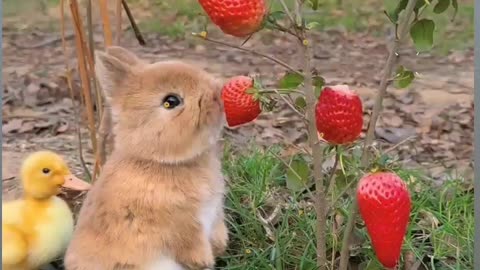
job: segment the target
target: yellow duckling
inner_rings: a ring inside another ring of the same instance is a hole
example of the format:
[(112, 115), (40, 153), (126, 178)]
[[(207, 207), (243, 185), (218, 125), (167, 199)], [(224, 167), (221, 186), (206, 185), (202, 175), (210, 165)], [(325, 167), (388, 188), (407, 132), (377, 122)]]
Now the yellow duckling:
[(21, 178), (24, 192), (23, 199), (7, 202), (2, 202), (2, 230), (3, 234), (2, 241), (2, 270), (30, 270), (35, 269), (54, 260), (64, 252), (70, 240), (74, 226), (73, 215), (67, 203), (57, 196), (62, 186), (68, 188), (76, 190), (89, 190), (90, 184), (72, 176), (64, 160), (58, 155), (49, 151), (40, 151), (32, 154), (25, 159), (21, 168)]

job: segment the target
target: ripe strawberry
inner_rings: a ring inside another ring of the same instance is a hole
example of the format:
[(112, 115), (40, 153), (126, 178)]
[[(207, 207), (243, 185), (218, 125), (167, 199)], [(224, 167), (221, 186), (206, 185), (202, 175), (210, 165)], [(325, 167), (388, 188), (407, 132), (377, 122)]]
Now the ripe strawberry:
[(400, 177), (393, 173), (389, 172), (377, 172), (365, 176), (360, 180), (357, 192), (357, 198), (360, 214), (364, 221), (369, 235), (371, 239), (373, 248), (379, 261), (387, 268), (392, 268), (396, 266), (399, 258), (404, 236), (408, 225), (411, 206), (411, 201), (408, 189)]
[(362, 103), (358, 95), (354, 92), (349, 90), (348, 86), (333, 86), (331, 87), (325, 87), (319, 97), (316, 107), (316, 120), (317, 130), (324, 140), (331, 144), (347, 144), (356, 140), (359, 136), (362, 130), (363, 122), (363, 114)]
[(247, 90), (252, 89), (254, 83), (252, 78), (245, 76), (236, 76), (231, 79), (224, 86), (222, 90), (222, 101), (223, 99), (227, 123), (231, 127), (243, 124), (254, 120), (261, 112), (260, 102), (254, 98), (251, 94), (247, 93)]
[(245, 37), (257, 31), (261, 26), (266, 13), (266, 5), (264, 0), (199, 0), (200, 4), (214, 24), (216, 24), (224, 33), (238, 37)]

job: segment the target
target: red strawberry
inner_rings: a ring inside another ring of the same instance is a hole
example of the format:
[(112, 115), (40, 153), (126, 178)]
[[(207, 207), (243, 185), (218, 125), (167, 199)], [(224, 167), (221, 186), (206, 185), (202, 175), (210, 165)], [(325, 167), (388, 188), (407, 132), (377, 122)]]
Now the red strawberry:
[(254, 120), (261, 112), (260, 102), (254, 98), (251, 94), (247, 93), (247, 90), (252, 89), (254, 83), (252, 78), (245, 76), (236, 76), (231, 79), (224, 86), (222, 90), (222, 97), (228, 125), (232, 127), (246, 123)]
[(408, 189), (400, 177), (393, 173), (389, 172), (377, 172), (365, 176), (360, 180), (357, 192), (357, 198), (360, 214), (364, 221), (369, 235), (371, 239), (373, 248), (379, 261), (387, 268), (392, 268), (396, 266), (399, 258), (404, 236), (408, 225), (411, 206), (411, 201)]
[(362, 103), (358, 95), (354, 92), (349, 90), (348, 86), (334, 86), (332, 87), (325, 87), (319, 97), (316, 107), (316, 121), (317, 129), (323, 139), (332, 144), (347, 144), (356, 140), (359, 136), (362, 130), (363, 122), (363, 114)]
[(216, 24), (224, 33), (238, 37), (245, 37), (257, 31), (261, 26), (266, 13), (266, 5), (264, 0), (199, 0), (200, 4), (214, 24)]

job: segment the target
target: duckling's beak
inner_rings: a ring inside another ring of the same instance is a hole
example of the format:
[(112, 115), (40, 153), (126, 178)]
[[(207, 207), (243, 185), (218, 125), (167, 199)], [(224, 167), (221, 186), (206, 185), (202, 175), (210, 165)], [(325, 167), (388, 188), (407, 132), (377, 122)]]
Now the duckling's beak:
[(90, 184), (87, 182), (78, 178), (72, 174), (69, 174), (64, 177), (65, 179), (65, 181), (63, 185), (62, 186), (64, 187), (72, 190), (83, 191), (89, 190), (91, 188), (91, 184)]

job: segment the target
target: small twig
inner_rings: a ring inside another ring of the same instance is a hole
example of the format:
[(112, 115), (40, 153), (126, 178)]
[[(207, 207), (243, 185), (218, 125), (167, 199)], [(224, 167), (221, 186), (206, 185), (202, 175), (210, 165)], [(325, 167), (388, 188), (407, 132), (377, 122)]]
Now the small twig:
[(295, 20), (290, 11), (284, 0), (279, 0), (285, 12), (293, 25), (296, 25)]
[(282, 94), (284, 94), (280, 92), (285, 92), (285, 94), (289, 94), (292, 93), (298, 94), (304, 96), (305, 96), (304, 92), (303, 92), (299, 90), (291, 89), (273, 88), (267, 88), (257, 91), (260, 93), (277, 93), (277, 91), (281, 93)]
[(296, 109), (294, 105), (285, 98), (278, 90), (274, 89), (273, 91), (286, 103), (289, 107), (303, 119), (305, 119), (305, 115)]
[(94, 33), (93, 28), (92, 9), (92, 0), (88, 0), (87, 3), (87, 21), (88, 37), (90, 52), (91, 55), (90, 56), (93, 60), (94, 58)]
[[(376, 98), (368, 128), (363, 150), (361, 161), (361, 167), (365, 168), (369, 160), (368, 149), (372, 145), (374, 137), (375, 126), (383, 106), (383, 98), (387, 90), (388, 80), (390, 77), (397, 60), (397, 51), (402, 40), (408, 32), (410, 23), (410, 19), (413, 13), (417, 0), (409, 0), (404, 12), (404, 15), (403, 19), (399, 25), (399, 38), (395, 38), (393, 45), (390, 50), (385, 66), (383, 75)], [(356, 200), (354, 199), (352, 203), (342, 242), (342, 248), (340, 258), (340, 265), (339, 270), (347, 270), (349, 258), (349, 248), (350, 238), (355, 222), (358, 210), (358, 205)]]
[(385, 150), (384, 153), (385, 154), (394, 150), (400, 146), (401, 145), (407, 142), (416, 136), (413, 135), (411, 136), (410, 136), (401, 141)]
[[(75, 101), (72, 83), (72, 77), (71, 79), (70, 69), (68, 65), (68, 61), (65, 61), (66, 67), (66, 77), (69, 90), (72, 102), (72, 108), (73, 108), (76, 125), (76, 129), (79, 155), (80, 162), (85, 173), (89, 180), (91, 181), (92, 177), (88, 168), (86, 165), (83, 155), (83, 151), (81, 134), (80, 125), (81, 127), (80, 121), (78, 117), (80, 113), (77, 109), (75, 105)], [(64, 13), (65, 15), (64, 6), (64, 1), (66, 0), (61, 0), (60, 6), (61, 28), (62, 48), (65, 58), (67, 59), (66, 39), (65, 36), (65, 22)]]
[(108, 12), (108, 5), (107, 0), (99, 0), (100, 12), (102, 19), (103, 30), (104, 36), (105, 47), (108, 47), (112, 45), (112, 36), (110, 24), (110, 20)]
[[(56, 37), (52, 37), (40, 42), (32, 45), (22, 45), (14, 42), (12, 43), (13, 45), (14, 46), (21, 49), (36, 49), (44, 47), (52, 44), (62, 40), (62, 37), (54, 36)], [(65, 40), (74, 38), (75, 35), (72, 31), (71, 33), (65, 34)]]
[(120, 44), (121, 37), (122, 31), (122, 0), (116, 0), (116, 16), (115, 35), (115, 43), (118, 47)]
[(140, 45), (145, 46), (146, 44), (145, 40), (138, 26), (135, 21), (135, 20), (127, 3), (126, 0), (122, 0), (122, 4), (125, 11), (129, 20), (131, 26), (138, 41)]
[(250, 53), (255, 55), (260, 56), (276, 63), (284, 67), (293, 72), (298, 74), (303, 75), (302, 73), (283, 61), (276, 58), (272, 56), (253, 50), (242, 47), (224, 42), (222, 41), (212, 39), (206, 36), (204, 36), (200, 34), (194, 33), (193, 35), (203, 39), (210, 42), (239, 50)]
[(340, 158), (339, 147), (337, 146), (335, 146), (335, 158), (332, 170), (327, 181), (328, 184), (327, 189), (327, 195), (332, 193), (333, 189), (335, 185), (334, 183), (335, 177), (334, 177), (338, 164)]

